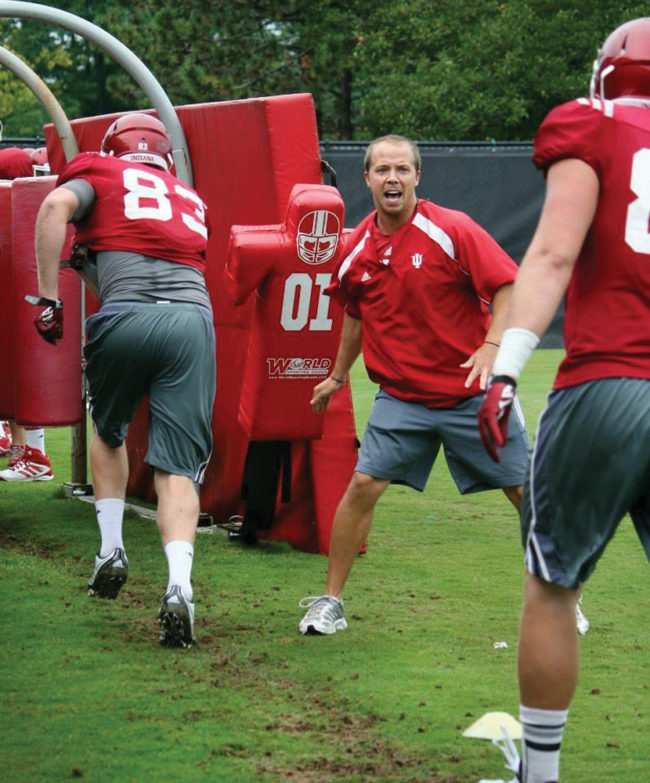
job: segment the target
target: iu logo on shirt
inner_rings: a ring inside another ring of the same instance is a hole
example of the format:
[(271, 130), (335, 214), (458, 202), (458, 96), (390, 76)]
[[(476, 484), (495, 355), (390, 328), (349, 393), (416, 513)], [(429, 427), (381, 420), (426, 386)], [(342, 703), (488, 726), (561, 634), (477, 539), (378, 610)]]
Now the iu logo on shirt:
[(340, 224), (337, 215), (327, 210), (316, 210), (305, 215), (300, 221), (296, 240), (297, 252), (299, 258), (306, 263), (313, 265), (325, 263), (333, 257), (337, 248), (340, 229)]
[(423, 259), (423, 255), (420, 253), (413, 253), (411, 259), (412, 257), (412, 263), (415, 269), (419, 269), (422, 265)]

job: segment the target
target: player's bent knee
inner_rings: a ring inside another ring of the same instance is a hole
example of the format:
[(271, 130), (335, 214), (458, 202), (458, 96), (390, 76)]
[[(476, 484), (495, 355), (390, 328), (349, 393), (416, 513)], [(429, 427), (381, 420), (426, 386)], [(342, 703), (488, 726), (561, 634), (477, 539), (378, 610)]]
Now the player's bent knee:
[(375, 477), (361, 472), (355, 471), (353, 474), (347, 489), (346, 494), (350, 500), (358, 501), (363, 500), (374, 503), (380, 496), (391, 481)]
[(525, 579), (525, 602), (529, 605), (553, 605), (574, 610), (577, 602), (580, 591), (566, 588), (551, 582), (546, 581), (535, 575), (526, 572)]

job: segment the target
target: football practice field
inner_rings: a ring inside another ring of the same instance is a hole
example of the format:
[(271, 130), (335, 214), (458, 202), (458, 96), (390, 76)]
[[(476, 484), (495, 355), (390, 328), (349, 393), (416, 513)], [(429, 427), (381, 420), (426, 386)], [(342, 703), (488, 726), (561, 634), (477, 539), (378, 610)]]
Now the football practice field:
[[(129, 510), (123, 531), (130, 562), (129, 580), (116, 601), (92, 600), (85, 592), (99, 538), (92, 504), (64, 497), (60, 485), (70, 477), (68, 429), (45, 432), (56, 480), (19, 485), (0, 481), (1, 767), (3, 780), (13, 783), (83, 779), (92, 783), (144, 781), (315, 782), (476, 783), (480, 778), (511, 779), (500, 752), (487, 740), (463, 737), (463, 731), (486, 712), (503, 711), (517, 717), (516, 656), (522, 580), (522, 554), (515, 512), (500, 491), (460, 497), (440, 457), (424, 494), (392, 486), (379, 502), (367, 553), (359, 557), (345, 591), (348, 630), (329, 637), (300, 637), (298, 600), (322, 592), (327, 559), (272, 542), (248, 549), (217, 532), (198, 534), (193, 576), (199, 645), (190, 651), (162, 649), (158, 646), (156, 613), (168, 572), (154, 522)], [(581, 676), (563, 743), (562, 780), (568, 783), (637, 783), (650, 779), (648, 728), (650, 720), (650, 621), (647, 560), (627, 517), (585, 590), (583, 607), (592, 628), (581, 640)], [(561, 351), (536, 351), (525, 372), (519, 388), (531, 439)], [(358, 361), (352, 376), (358, 430), (361, 434), (375, 390)]]

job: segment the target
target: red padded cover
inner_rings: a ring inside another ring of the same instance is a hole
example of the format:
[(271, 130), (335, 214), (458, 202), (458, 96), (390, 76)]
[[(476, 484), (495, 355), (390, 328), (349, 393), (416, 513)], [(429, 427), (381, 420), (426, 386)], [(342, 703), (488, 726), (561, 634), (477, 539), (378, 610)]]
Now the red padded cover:
[(262, 227), (232, 226), (225, 279), (235, 304), (242, 304), (255, 289), (256, 294), (239, 410), (239, 420), (250, 440), (286, 440), (321, 437), (324, 417), (313, 413), (309, 404), (314, 385), (327, 377), (337, 352), (343, 312), (337, 302), (324, 294), (339, 263), (342, 245), (341, 238), (344, 221), (344, 206), (337, 189), (328, 186), (298, 184), (292, 189), (284, 221), (281, 225)]
[(13, 274), (11, 258), (11, 189), (12, 183), (8, 181), (0, 181), (0, 365), (2, 369), (0, 373), (0, 419), (6, 419), (13, 418), (15, 410), (15, 386), (14, 382), (15, 350), (13, 307)]
[[(13, 418), (23, 425), (48, 426), (72, 425), (81, 421), (82, 412), (81, 395), (81, 324), (80, 307), (81, 291), (78, 275), (69, 269), (61, 271), (59, 281), (59, 297), (64, 301), (64, 338), (55, 346), (47, 343), (38, 334), (33, 324), (38, 310), (24, 300), (24, 294), (37, 294), (38, 290), (34, 238), (35, 221), (41, 202), (54, 186), (55, 178), (51, 176), (13, 180), (11, 189), (13, 298), (15, 354), (15, 408)], [(70, 247), (69, 240), (62, 257), (69, 257)]]
[[(208, 246), (206, 278), (212, 301), (217, 338), (217, 393), (213, 418), (214, 450), (201, 491), (201, 510), (212, 514), (217, 523), (243, 511), (244, 505), (240, 495), (243, 468), (249, 440), (238, 418), (253, 306), (252, 296), (243, 306), (235, 307), (224, 284), (224, 267), (232, 225), (279, 225), (285, 216), (289, 196), (295, 183), (321, 184), (320, 154), (312, 95), (297, 94), (239, 101), (181, 106), (176, 110), (188, 142), (196, 189), (207, 204), (212, 230)], [(327, 553), (332, 504), (336, 504), (352, 472), (355, 446), (352, 408), (349, 399), (346, 408), (340, 414), (332, 444), (332, 458), (315, 475), (310, 445), (325, 441), (292, 440), (292, 475), (291, 500), (277, 506), (275, 522), (266, 537), (286, 541), (305, 551)], [(152, 471), (143, 463), (147, 434), (147, 408), (142, 405), (129, 431), (128, 448), (131, 471), (128, 495), (153, 500)], [(72, 125), (80, 150), (98, 150), (106, 128), (118, 114), (73, 121)], [(65, 160), (53, 126), (45, 127), (49, 161), (53, 171), (59, 172)], [(329, 489), (319, 495), (328, 494), (327, 510), (315, 506), (314, 484), (323, 481)], [(323, 419), (327, 431), (328, 411)], [(278, 413), (285, 415), (283, 403)]]

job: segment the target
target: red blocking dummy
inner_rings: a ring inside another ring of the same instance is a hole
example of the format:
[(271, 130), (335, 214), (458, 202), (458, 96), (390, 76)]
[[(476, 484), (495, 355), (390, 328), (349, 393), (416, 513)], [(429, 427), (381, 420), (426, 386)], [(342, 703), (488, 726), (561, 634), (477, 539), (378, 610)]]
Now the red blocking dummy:
[(324, 417), (313, 413), (309, 404), (314, 386), (328, 376), (335, 358), (340, 336), (342, 311), (337, 302), (324, 294), (340, 262), (344, 216), (343, 202), (337, 190), (329, 186), (297, 184), (291, 192), (284, 222), (280, 225), (263, 227), (233, 226), (226, 265), (226, 280), (233, 302), (241, 306), (255, 290), (254, 305), (239, 410), (239, 420), (250, 440), (288, 440), (322, 437)]
[[(212, 301), (217, 341), (217, 391), (213, 419), (214, 449), (201, 490), (201, 508), (220, 523), (243, 511), (241, 483), (249, 439), (238, 418), (254, 303), (252, 296), (243, 306), (235, 307), (224, 284), (224, 268), (232, 225), (265, 226), (282, 224), (291, 192), (296, 183), (321, 184), (320, 152), (312, 97), (308, 93), (229, 102), (191, 105), (176, 108), (191, 154), (195, 187), (206, 203), (212, 229), (208, 246), (206, 280)], [(287, 541), (301, 550), (327, 553), (331, 520), (330, 505), (337, 502), (350, 477), (354, 463), (349, 457), (354, 451), (354, 422), (350, 398), (337, 418), (336, 433), (327, 436), (329, 411), (324, 418), (322, 440), (293, 439), (291, 500), (279, 504), (268, 538)], [(152, 470), (143, 461), (147, 443), (147, 408), (142, 405), (130, 429), (127, 443), (131, 470), (128, 495), (153, 500)], [(106, 129), (117, 114), (71, 122), (81, 150), (97, 150)], [(60, 171), (64, 159), (52, 125), (45, 128), (51, 170)], [(311, 445), (332, 438), (332, 456), (315, 476)], [(313, 485), (323, 481), (335, 496), (321, 509)], [(333, 443), (344, 436), (345, 446)]]
[[(39, 311), (24, 300), (25, 294), (38, 294), (38, 288), (34, 242), (35, 221), (41, 202), (54, 186), (55, 177), (19, 178), (11, 182), (11, 207), (9, 212), (11, 224), (10, 268), (8, 273), (6, 257), (2, 263), (2, 281), (9, 280), (11, 295), (7, 297), (13, 329), (9, 330), (11, 370), (13, 385), (13, 411), (5, 411), (6, 415), (23, 425), (42, 426), (59, 426), (77, 424), (82, 417), (81, 370), (80, 286), (78, 276), (69, 270), (63, 272), (60, 277), (59, 296), (64, 302), (64, 338), (55, 346), (47, 343), (38, 334), (33, 324), (34, 319)], [(69, 243), (64, 250), (64, 258), (69, 252)], [(6, 230), (3, 223), (3, 251)]]
[(0, 373), (0, 419), (6, 419), (13, 418), (15, 413), (15, 347), (13, 303), (13, 273), (11, 257), (11, 181), (0, 181), (0, 365), (2, 369)]

